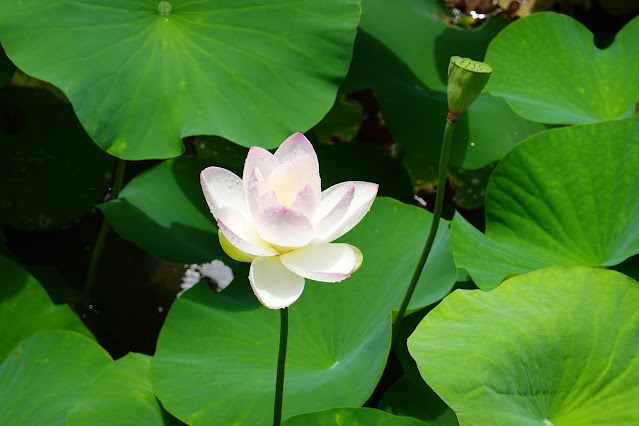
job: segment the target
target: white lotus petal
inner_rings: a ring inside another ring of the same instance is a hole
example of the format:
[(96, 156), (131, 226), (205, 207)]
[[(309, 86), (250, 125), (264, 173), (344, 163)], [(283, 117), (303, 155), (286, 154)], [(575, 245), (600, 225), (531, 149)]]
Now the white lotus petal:
[(254, 168), (258, 168), (265, 180), (267, 179), (273, 169), (279, 165), (279, 161), (275, 157), (275, 156), (265, 149), (258, 147), (251, 147), (246, 158), (243, 171), (242, 179), (246, 185), (251, 174)]
[(279, 309), (287, 307), (297, 300), (303, 292), (305, 281), (303, 277), (295, 274), (283, 266), (278, 257), (257, 257), (251, 264), (249, 275), (249, 281), (254, 292), (262, 304), (271, 309)]
[(261, 194), (266, 190), (266, 183), (259, 168), (254, 168), (248, 178), (248, 181), (243, 182), (244, 184), (244, 197), (248, 212), (252, 218), (255, 218), (260, 208), (260, 202)]
[(273, 170), (266, 182), (266, 188), (275, 192), (282, 205), (290, 206), (294, 198), (301, 188), (304, 186), (300, 180), (300, 177), (296, 167), (292, 163), (288, 162), (280, 165)]
[(259, 204), (259, 209), (260, 211), (268, 207), (273, 206), (277, 206), (281, 205), (281, 204), (275, 192), (271, 190), (267, 190), (267, 191), (263, 193), (260, 197)]
[(282, 163), (293, 160), (303, 155), (310, 155), (312, 158), (315, 165), (315, 170), (319, 170), (319, 163), (316, 154), (312, 145), (304, 135), (298, 132), (286, 139), (275, 152), (274, 156)]
[[(218, 236), (221, 247), (223, 250), (230, 258), (240, 262), (252, 262), (257, 256), (245, 252), (241, 250), (236, 246), (232, 244), (224, 234), (221, 229), (218, 229)], [(231, 233), (230, 232), (227, 228), (227, 233)]]
[(244, 202), (242, 192), (242, 182), (238, 176), (225, 169), (217, 167), (209, 167), (200, 172), (200, 181), (204, 195), (211, 212), (216, 219), (218, 218), (219, 210), (225, 207), (233, 207), (242, 213), (244, 210)]
[(361, 264), (362, 255), (358, 249), (348, 244), (320, 244), (322, 245), (309, 246), (294, 250), (280, 256), (280, 260), (283, 265), (294, 273), (313, 280), (327, 282), (337, 282), (349, 277), (354, 270)]
[(355, 185), (351, 182), (345, 182), (333, 186), (322, 193), (322, 198), (318, 210), (315, 231), (315, 236), (321, 236), (329, 232), (344, 216), (350, 206), (355, 194)]
[(338, 238), (353, 228), (366, 214), (370, 209), (377, 193), (378, 185), (373, 183), (356, 181), (358, 182), (351, 182), (355, 187), (353, 199), (343, 217), (328, 231), (322, 234), (317, 234), (315, 240), (317, 243), (326, 242), (330, 242)]
[(318, 206), (318, 197), (313, 189), (310, 185), (305, 185), (297, 194), (293, 200), (291, 204), (291, 208), (295, 209), (304, 215), (312, 221), (315, 216), (316, 211)]
[(274, 245), (290, 248), (303, 246), (309, 243), (313, 237), (313, 226), (308, 218), (298, 211), (284, 206), (272, 206), (260, 211), (256, 219), (257, 232), (262, 239), (267, 242)]
[(306, 185), (309, 185), (315, 193), (317, 197), (317, 202), (319, 202), (321, 193), (321, 180), (319, 172), (316, 168), (313, 158), (309, 155), (305, 155), (297, 158), (292, 162), (298, 172), (300, 188)]
[(271, 256), (276, 255), (279, 253), (259, 237), (252, 222), (251, 222), (240, 212), (230, 207), (220, 209), (217, 220), (219, 228), (229, 242), (239, 250), (254, 256)]

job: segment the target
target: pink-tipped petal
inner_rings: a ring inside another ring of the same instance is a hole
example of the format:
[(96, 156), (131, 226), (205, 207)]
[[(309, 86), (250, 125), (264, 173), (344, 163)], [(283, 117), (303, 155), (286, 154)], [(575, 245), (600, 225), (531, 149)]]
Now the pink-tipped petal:
[(292, 135), (283, 142), (277, 150), (274, 155), (281, 163), (293, 160), (303, 155), (310, 155), (315, 166), (315, 170), (319, 171), (319, 163), (313, 146), (303, 134), (298, 132)]
[(355, 181), (357, 182), (351, 182), (355, 187), (353, 199), (343, 217), (328, 231), (321, 235), (317, 235), (315, 240), (317, 243), (330, 242), (340, 237), (357, 225), (370, 209), (373, 203), (377, 193), (378, 185), (373, 183)]
[(315, 217), (315, 215), (318, 205), (318, 197), (313, 189), (310, 185), (306, 185), (299, 191), (293, 200), (291, 204), (291, 208), (295, 209), (304, 215), (311, 220)]
[(319, 202), (321, 193), (321, 180), (319, 172), (315, 167), (313, 158), (309, 155), (304, 155), (299, 157), (292, 162), (298, 172), (300, 188), (306, 185), (309, 185), (315, 193), (317, 197), (317, 202)]
[(238, 176), (228, 170), (218, 167), (209, 167), (200, 172), (200, 181), (205, 198), (212, 214), (217, 219), (220, 209), (227, 207), (232, 207), (242, 212), (244, 211), (242, 189), (242, 182)]
[(260, 196), (259, 205), (259, 210), (262, 210), (268, 207), (273, 206), (277, 206), (281, 205), (281, 204), (275, 192), (271, 190), (268, 190)]
[(313, 226), (309, 219), (301, 213), (296, 210), (282, 206), (272, 206), (260, 211), (256, 219), (257, 232), (262, 239), (268, 243), (279, 246), (288, 248), (305, 246), (313, 239)]
[(251, 264), (249, 275), (249, 280), (252, 288), (255, 294), (262, 304), (271, 309), (279, 309), (287, 307), (297, 300), (303, 292), (305, 281), (303, 277), (295, 274), (283, 266), (278, 257), (257, 257)]
[(224, 207), (219, 212), (217, 221), (220, 230), (229, 242), (239, 250), (253, 256), (273, 256), (278, 254), (278, 252), (261, 239), (255, 230), (254, 225), (240, 212), (230, 207)]
[(280, 260), (284, 266), (294, 273), (313, 280), (325, 282), (339, 282), (350, 276), (353, 271), (361, 264), (362, 256), (361, 252), (353, 246), (346, 244), (320, 244), (322, 245), (309, 246), (294, 250), (280, 256)]
[(266, 183), (259, 168), (254, 168), (247, 181), (243, 182), (245, 187), (244, 194), (245, 202), (249, 213), (252, 218), (255, 218), (260, 209), (260, 200), (261, 194), (266, 190)]
[(351, 182), (345, 182), (333, 186), (322, 193), (322, 198), (319, 206), (315, 230), (315, 235), (319, 238), (331, 231), (339, 221), (343, 218), (351, 204), (355, 193), (355, 185)]
[(265, 180), (267, 179), (271, 173), (273, 169), (279, 165), (279, 161), (275, 157), (275, 156), (265, 149), (258, 147), (251, 147), (246, 158), (243, 171), (242, 179), (246, 185), (251, 174), (254, 168), (258, 168)]

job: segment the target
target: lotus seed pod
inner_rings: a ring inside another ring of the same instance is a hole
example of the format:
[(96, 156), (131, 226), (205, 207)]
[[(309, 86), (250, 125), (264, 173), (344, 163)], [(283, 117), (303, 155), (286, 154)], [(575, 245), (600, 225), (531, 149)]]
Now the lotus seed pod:
[(449, 120), (454, 122), (460, 114), (464, 112), (475, 100), (479, 95), (485, 86), (489, 78), (492, 71), (492, 67), (485, 63), (457, 56), (452, 56), (450, 62), (448, 72), (448, 82), (447, 89), (449, 112)]

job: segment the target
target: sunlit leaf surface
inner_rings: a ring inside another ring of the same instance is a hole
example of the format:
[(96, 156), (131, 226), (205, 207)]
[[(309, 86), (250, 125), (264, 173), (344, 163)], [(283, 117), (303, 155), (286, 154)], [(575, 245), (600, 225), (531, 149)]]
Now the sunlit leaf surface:
[(639, 407), (636, 403), (639, 379), (639, 283), (618, 272), (584, 267), (554, 267), (532, 272), (509, 280), (493, 291), (457, 290), (429, 313), (409, 339), (408, 346), (425, 380), (456, 412), (462, 424), (474, 425), (503, 424), (515, 425), (636, 424), (639, 420)]
[(0, 366), (0, 424), (5, 425), (23, 426), (40, 425), (64, 426), (67, 412), (80, 400), (86, 390), (101, 370), (112, 362), (111, 356), (94, 341), (72, 331), (55, 330), (39, 332), (18, 344)]
[(20, 342), (35, 333), (43, 330), (60, 329), (72, 330), (92, 338), (92, 334), (84, 325), (78, 316), (66, 305), (54, 305), (48, 295), (39, 282), (20, 265), (7, 257), (0, 255), (0, 324), (2, 328), (0, 335), (0, 359), (4, 359), (12, 348)]
[(553, 265), (612, 266), (639, 252), (639, 119), (623, 120), (551, 130), (534, 136), (519, 145), (501, 161), (493, 173), (487, 187), (486, 204), (486, 234), (481, 234), (458, 213), (451, 224), (451, 240), (457, 266), (467, 269), (480, 288), (487, 290), (495, 287), (508, 275)]
[[(332, 284), (307, 281), (301, 298), (290, 307), (289, 338), (283, 411), (284, 418), (298, 414), (341, 406), (359, 406), (367, 400), (383, 371), (390, 346), (390, 312), (398, 308), (422, 249), (432, 215), (422, 210), (384, 197), (376, 199), (372, 209), (359, 225), (339, 240), (356, 245), (365, 256), (361, 268), (343, 282)], [(259, 425), (270, 423), (279, 337), (279, 312), (264, 308), (250, 291), (247, 267), (223, 293), (214, 294), (202, 283), (180, 297), (171, 309), (159, 338), (156, 353), (152, 361), (153, 387), (167, 411), (189, 424), (198, 425), (238, 423)], [(411, 306), (418, 307), (437, 301), (450, 290), (456, 275), (445, 230), (447, 224), (443, 221), (433, 253), (435, 261), (426, 266)], [(202, 381), (203, 371), (208, 379)]]
[(612, 44), (602, 51), (595, 46), (592, 33), (580, 23), (565, 15), (546, 12), (536, 13), (515, 22), (498, 35), (491, 43), (486, 54), (486, 61), (495, 68), (486, 88), (493, 95), (503, 97), (517, 113), (531, 120), (547, 123), (571, 124), (576, 123), (591, 123), (631, 116), (639, 96), (639, 80), (636, 76), (639, 65), (639, 17), (636, 17), (620, 30)]
[(182, 424), (165, 412), (154, 395), (151, 383), (150, 356), (135, 353), (129, 353), (103, 369), (84, 395), (67, 415), (66, 426), (102, 425), (106, 426), (127, 424), (140, 426), (173, 425)]
[(216, 134), (246, 146), (275, 147), (290, 134), (310, 128), (332, 107), (339, 83), (347, 72), (360, 13), (359, 0), (325, 0), (317, 2), (281, 0), (253, 0), (238, 2), (234, 0), (173, 1), (127, 0), (37, 0), (0, 2), (0, 39), (10, 59), (28, 74), (56, 85), (69, 97), (81, 122), (89, 134), (103, 149), (116, 156), (129, 159), (168, 158), (183, 153), (182, 137), (201, 134)]

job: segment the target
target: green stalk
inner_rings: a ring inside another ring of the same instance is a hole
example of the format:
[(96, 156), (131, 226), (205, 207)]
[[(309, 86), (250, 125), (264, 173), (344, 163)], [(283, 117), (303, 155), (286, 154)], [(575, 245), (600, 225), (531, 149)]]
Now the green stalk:
[(446, 122), (444, 133), (438, 172), (438, 183), (435, 203), (432, 222), (426, 242), (420, 258), (412, 277), (392, 326), (392, 336), (394, 342), (397, 337), (405, 314), (409, 303), (433, 245), (437, 232), (442, 210), (445, 189), (447, 168), (452, 140), (452, 136), (455, 123), (456, 117), (449, 115)]
[(123, 184), (125, 168), (126, 164), (126, 160), (121, 159), (117, 158), (116, 161), (116, 168), (115, 173), (114, 180), (109, 200), (113, 200), (118, 198), (121, 189)]
[(273, 426), (279, 426), (281, 423), (282, 413), (283, 391), (284, 383), (285, 363), (287, 347), (288, 331), (288, 308), (280, 309), (281, 318), (280, 337), (279, 350), (277, 368), (276, 384), (274, 405)]
[[(91, 294), (94, 284), (100, 259), (102, 255), (110, 227), (109, 223), (103, 218), (102, 222), (90, 261), (83, 291), (83, 299), (87, 300)], [(124, 176), (126, 161), (118, 158), (116, 161), (116, 166), (114, 178), (109, 200), (113, 200), (117, 198), (122, 187)]]

